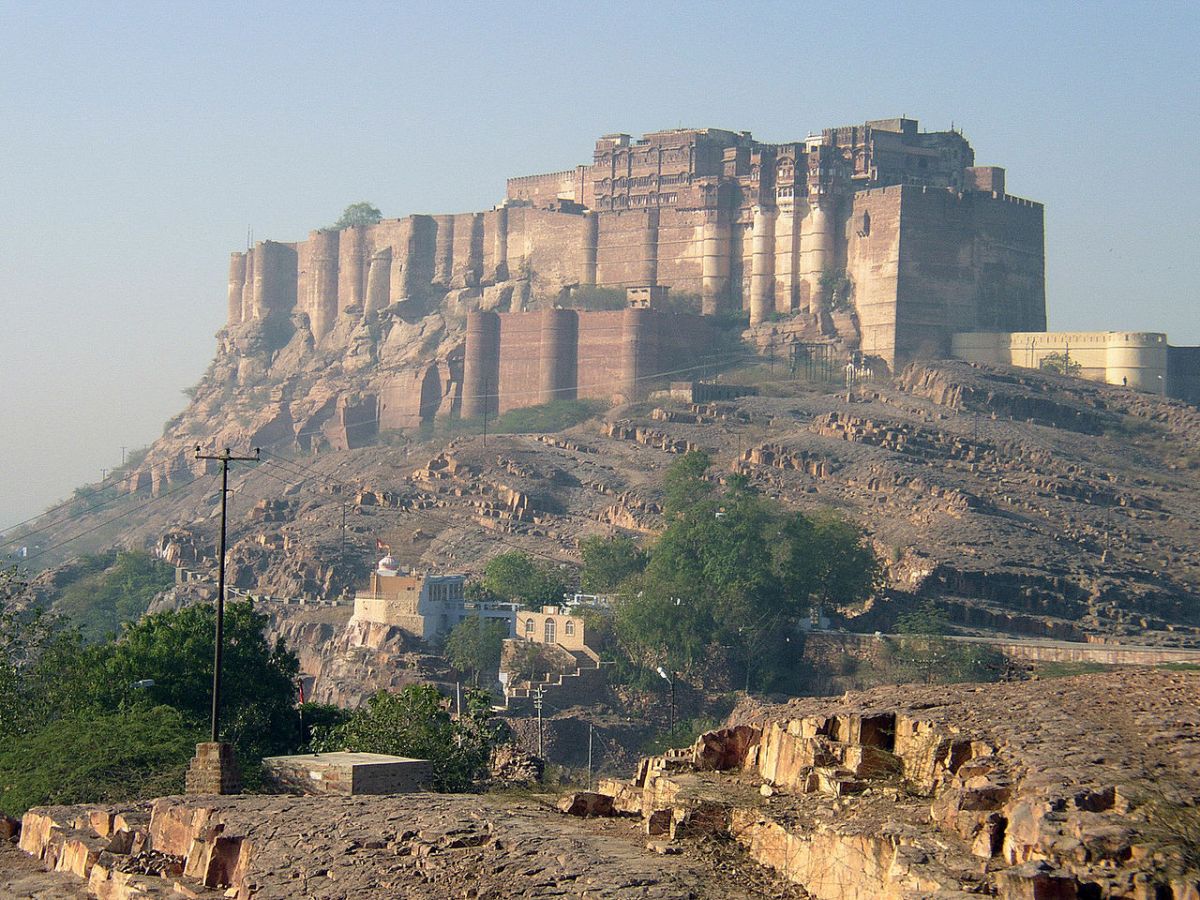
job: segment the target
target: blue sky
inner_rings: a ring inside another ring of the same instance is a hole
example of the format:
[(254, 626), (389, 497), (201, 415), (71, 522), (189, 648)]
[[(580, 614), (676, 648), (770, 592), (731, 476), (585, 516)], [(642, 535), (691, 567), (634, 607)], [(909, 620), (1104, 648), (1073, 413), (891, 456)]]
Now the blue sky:
[(294, 239), (334, 220), (348, 202), (369, 199), (389, 215), (486, 209), (502, 198), (505, 176), (564, 168), (588, 160), (595, 136), (614, 130), (636, 133), (681, 125), (747, 129), (766, 141), (792, 139), (819, 128), (906, 113), (930, 130), (959, 126), (975, 147), (978, 163), (1006, 166), (1009, 192), (1046, 203), (1049, 319), (1053, 328), (1164, 330), (1175, 343), (1200, 343), (1197, 280), (1200, 5), (1193, 3), (476, 3), (13, 3), (0, 0), (0, 431), (8, 476), (0, 487), (0, 529), (47, 506), (120, 461), (120, 447), (150, 443), (207, 366), (224, 313), (228, 252), (243, 247), (248, 224), (257, 238)]

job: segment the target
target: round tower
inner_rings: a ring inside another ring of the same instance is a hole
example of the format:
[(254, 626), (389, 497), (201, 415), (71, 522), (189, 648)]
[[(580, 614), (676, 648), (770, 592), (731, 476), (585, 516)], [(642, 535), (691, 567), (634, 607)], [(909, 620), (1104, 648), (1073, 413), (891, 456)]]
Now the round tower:
[(227, 326), (237, 325), (242, 322), (243, 293), (246, 279), (246, 254), (234, 251), (231, 255), (229, 274), (228, 293)]
[(462, 404), (462, 417), (469, 419), (483, 416), (487, 412), (494, 413), (498, 407), (498, 376), (500, 325), (499, 315), (490, 311), (473, 311), (467, 317)]
[(538, 402), (543, 404), (562, 399), (576, 399), (576, 329), (577, 317), (574, 310), (553, 308), (541, 311), (541, 319)]
[(754, 325), (763, 321), (774, 310), (775, 212), (762, 206), (756, 206), (754, 210), (752, 241), (752, 269), (750, 291), (750, 324)]
[(338, 265), (339, 231), (316, 231), (311, 234), (312, 264), (310, 316), (314, 338), (319, 340), (332, 330), (338, 311)]

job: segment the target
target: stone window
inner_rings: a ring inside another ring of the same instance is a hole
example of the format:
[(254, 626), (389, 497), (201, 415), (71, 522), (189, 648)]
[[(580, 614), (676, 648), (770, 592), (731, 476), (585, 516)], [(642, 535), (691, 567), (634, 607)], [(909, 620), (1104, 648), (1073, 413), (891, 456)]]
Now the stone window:
[(546, 643), (556, 643), (557, 639), (556, 628), (556, 624), (555, 620), (551, 618), (547, 618), (545, 622), (544, 635), (544, 639)]
[(535, 629), (535, 624), (534, 619), (530, 618), (525, 620), (524, 627), (525, 634), (532, 637)]
[(573, 636), (575, 633), (575, 623), (572, 621), (566, 621), (564, 631), (567, 636)]

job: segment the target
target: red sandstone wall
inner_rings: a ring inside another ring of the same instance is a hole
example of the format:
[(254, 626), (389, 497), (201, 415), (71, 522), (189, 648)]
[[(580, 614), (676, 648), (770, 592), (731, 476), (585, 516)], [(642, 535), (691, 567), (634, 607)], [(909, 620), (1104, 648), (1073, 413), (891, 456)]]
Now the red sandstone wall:
[(670, 286), (673, 293), (699, 295), (702, 287), (703, 225), (703, 214), (697, 211), (670, 208), (660, 210), (658, 258), (658, 282)]
[(580, 399), (598, 399), (609, 403), (622, 389), (622, 374), (624, 339), (624, 311), (598, 311), (580, 314), (578, 329), (577, 372), (577, 394)]
[(1041, 330), (1045, 328), (1044, 255), (1042, 236), (1042, 206), (1020, 199), (976, 193), (957, 195), (946, 191), (905, 186), (902, 191), (900, 258), (897, 297), (896, 356), (900, 359), (949, 353), (949, 334), (983, 328), (991, 330)]
[(499, 365), (498, 406), (500, 414), (512, 408), (536, 405), (540, 402), (539, 397), (541, 322), (541, 316), (535, 313), (504, 313), (499, 315), (500, 323), (500, 361)]

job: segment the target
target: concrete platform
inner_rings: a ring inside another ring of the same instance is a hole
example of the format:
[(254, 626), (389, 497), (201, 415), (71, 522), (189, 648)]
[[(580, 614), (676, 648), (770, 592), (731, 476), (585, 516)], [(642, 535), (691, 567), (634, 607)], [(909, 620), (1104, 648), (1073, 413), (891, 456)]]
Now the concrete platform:
[(429, 761), (375, 753), (332, 752), (328, 753), (291, 755), (265, 758), (263, 764), (265, 778), (281, 787), (307, 794), (376, 795), (407, 793), (430, 790), (432, 785), (432, 766)]

